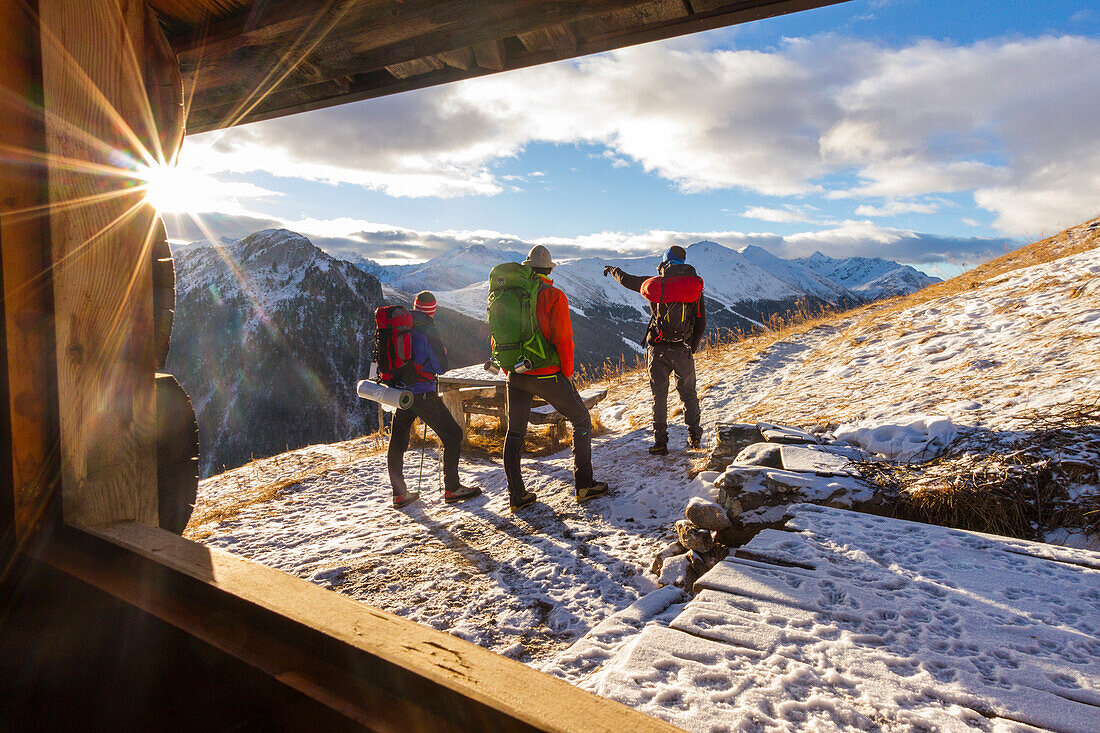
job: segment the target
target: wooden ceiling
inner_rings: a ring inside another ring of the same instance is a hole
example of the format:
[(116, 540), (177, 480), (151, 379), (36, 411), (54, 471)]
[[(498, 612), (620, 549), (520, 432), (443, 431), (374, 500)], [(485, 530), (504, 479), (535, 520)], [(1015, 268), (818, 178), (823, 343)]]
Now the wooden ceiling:
[(843, 0), (579, 0), (161, 0), (148, 0), (157, 13), (180, 63), (190, 106), (186, 132), (196, 133), (623, 47), (837, 3)]

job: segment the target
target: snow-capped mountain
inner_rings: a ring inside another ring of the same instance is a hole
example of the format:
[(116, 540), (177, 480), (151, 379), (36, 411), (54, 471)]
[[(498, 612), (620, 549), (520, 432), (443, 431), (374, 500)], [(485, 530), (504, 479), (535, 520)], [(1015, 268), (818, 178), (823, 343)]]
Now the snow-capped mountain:
[(229, 245), (192, 244), (174, 247), (177, 305), (167, 370), (175, 374), (192, 399), (198, 417), (203, 475), (248, 461), (251, 456), (264, 456), (323, 440), (340, 440), (363, 434), (376, 426), (377, 412), (357, 397), (354, 383), (368, 372), (373, 311), (383, 300), (379, 282), (350, 263), (334, 259), (300, 235), (284, 230), (263, 230)]
[[(740, 252), (711, 241), (701, 241), (687, 247), (687, 260), (706, 282), (709, 333), (759, 331), (769, 318), (799, 309), (847, 308), (864, 301), (864, 297), (799, 262), (783, 260), (758, 247), (748, 247)], [(645, 299), (602, 274), (606, 265), (618, 266), (634, 275), (655, 274), (661, 257), (656, 255), (638, 258), (585, 258), (563, 261), (553, 272), (554, 283), (567, 294), (573, 314), (578, 362), (591, 368), (638, 352), (649, 314)], [(392, 287), (409, 292), (430, 288), (442, 304), (476, 319), (484, 320), (488, 290), (487, 274), (493, 265), (506, 261), (520, 261), (525, 257), (518, 252), (497, 250), (481, 245), (453, 249), (397, 277), (383, 277)], [(892, 272), (900, 267), (894, 262), (883, 272)]]
[[(375, 309), (384, 303), (411, 306), (412, 296), (388, 286), (383, 287), (375, 276), (361, 271), (362, 264), (334, 259), (299, 234), (285, 230), (263, 230), (238, 241), (214, 246), (204, 242), (173, 247), (176, 276), (177, 304), (168, 368), (191, 396), (199, 422), (203, 475), (297, 446), (358, 436), (375, 428), (378, 408), (356, 397), (355, 383), (368, 375)], [(443, 341), (454, 364), (478, 363), (488, 357), (488, 325), (442, 307), (435, 316)]]
[(942, 280), (922, 273), (910, 266), (879, 258), (855, 257), (836, 259), (815, 251), (811, 256), (793, 261), (842, 285), (866, 300), (870, 301), (907, 294)]
[(757, 245), (750, 245), (740, 250), (741, 256), (757, 266), (794, 287), (828, 302), (840, 305), (849, 304), (854, 305), (862, 299), (836, 280), (826, 276), (799, 262), (780, 258)]
[(481, 244), (476, 244), (449, 250), (419, 265), (397, 266), (392, 277), (386, 278), (385, 282), (402, 291), (414, 294), (422, 290), (443, 291), (456, 290), (486, 279), (489, 271), (493, 266), (505, 261), (519, 262), (525, 259), (525, 255), (517, 252), (493, 249)]

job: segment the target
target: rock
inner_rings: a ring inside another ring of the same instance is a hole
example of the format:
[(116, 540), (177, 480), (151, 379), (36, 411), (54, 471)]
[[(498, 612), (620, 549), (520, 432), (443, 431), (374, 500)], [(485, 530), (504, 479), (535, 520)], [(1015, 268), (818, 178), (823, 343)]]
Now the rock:
[(743, 448), (737, 455), (731, 465), (748, 465), (765, 466), (775, 468), (782, 468), (782, 463), (779, 444), (758, 442)]
[(687, 552), (688, 550), (677, 541), (673, 541), (655, 555), (650, 567), (650, 571), (655, 575), (660, 575), (664, 563), (667, 559)]
[(746, 446), (761, 440), (760, 430), (754, 424), (732, 423), (718, 423), (715, 427), (710, 451), (706, 468), (710, 470), (722, 471), (732, 462), (733, 458)]
[(773, 443), (790, 444), (818, 444), (818, 439), (806, 431), (796, 427), (775, 425), (767, 423), (758, 423), (757, 426), (765, 441)]
[(815, 449), (807, 446), (791, 445), (781, 445), (780, 450), (781, 462), (784, 469), (791, 471), (804, 471), (813, 472), (819, 475), (838, 475), (851, 476), (856, 475), (855, 470), (849, 468), (851, 461), (842, 455)]
[(688, 570), (690, 566), (690, 555), (686, 553), (666, 559), (657, 580), (662, 585), (674, 585), (678, 587), (684, 587), (686, 580)]
[(805, 497), (816, 485), (822, 483), (815, 474), (795, 471), (775, 470), (768, 470), (764, 474), (763, 480), (764, 486), (776, 494), (785, 494), (789, 496)]
[(725, 508), (714, 502), (697, 497), (693, 497), (689, 502), (685, 511), (686, 518), (697, 527), (707, 530), (717, 531), (730, 527), (730, 521)]
[(715, 539), (718, 544), (730, 547), (740, 547), (751, 540), (764, 529), (780, 529), (784, 527), (786, 522), (785, 517), (789, 504), (780, 504), (775, 506), (761, 507), (754, 510), (747, 511), (734, 518), (731, 527), (716, 533)]
[(690, 550), (701, 553), (705, 553), (712, 549), (714, 541), (710, 531), (696, 527), (690, 521), (686, 520), (678, 520), (675, 524), (675, 528), (679, 539), (679, 543)]
[(724, 455), (735, 456), (743, 447), (760, 440), (760, 432), (756, 424), (738, 423), (720, 423), (715, 426), (712, 450), (720, 450)]

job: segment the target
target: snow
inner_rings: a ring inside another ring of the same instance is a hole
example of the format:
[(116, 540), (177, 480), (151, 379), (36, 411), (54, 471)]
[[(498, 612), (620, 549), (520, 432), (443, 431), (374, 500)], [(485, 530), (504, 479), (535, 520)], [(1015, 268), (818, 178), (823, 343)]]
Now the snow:
[[(189, 535), (502, 653), (691, 730), (1031, 730), (1100, 731), (1100, 554), (1080, 548), (1096, 540), (1066, 532), (1063, 547), (957, 531), (812, 506), (762, 508), (770, 522), (791, 516), (786, 531), (766, 530), (702, 578), (693, 599), (648, 573), (651, 558), (674, 539), (672, 527), (692, 497), (714, 498), (715, 472), (687, 476), (700, 454), (683, 451), (687, 435), (671, 396), (669, 457), (648, 456), (650, 403), (644, 374), (626, 374), (609, 383), (609, 396), (594, 410), (607, 431), (593, 440), (596, 479), (608, 481), (613, 493), (580, 506), (574, 502), (569, 451), (522, 462), (525, 480), (540, 502), (517, 514), (510, 513), (500, 461), (463, 456), (463, 483), (477, 483), (486, 494), (466, 503), (445, 505), (439, 492), (439, 456), (430, 446), (424, 455), (423, 500), (399, 512), (391, 508), (383, 445), (375, 438), (308, 448), (260, 461), (202, 482), (200, 509), (231, 505), (235, 510), (190, 527)], [(900, 461), (941, 448), (960, 434), (1019, 430), (1031, 414), (1076, 401), (1100, 399), (1100, 250), (1094, 250), (1008, 273), (983, 286), (855, 315), (781, 338), (756, 349), (743, 344), (697, 356), (705, 429), (720, 422), (768, 422), (830, 427), (838, 438)], [(406, 454), (405, 479), (417, 487), (420, 455)], [(665, 563), (663, 581), (687, 570), (682, 561)], [(830, 476), (819, 485), (847, 486), (845, 476)]]
[(1047, 556), (1044, 546), (808, 505), (791, 508), (790, 531), (765, 530), (743, 549), (756, 560), (732, 558), (720, 563), (696, 584), (701, 591), (666, 625), (650, 624), (599, 673), (578, 683), (691, 731), (840, 729), (937, 730), (1023, 730), (1030, 725), (1058, 731), (1091, 731), (1100, 724), (1100, 553), (1063, 550), (1058, 558)]
[(939, 416), (913, 416), (902, 420), (900, 424), (878, 423), (853, 423), (841, 425), (835, 432), (835, 437), (892, 461), (903, 462), (924, 461), (936, 457), (958, 437), (958, 431), (950, 418)]

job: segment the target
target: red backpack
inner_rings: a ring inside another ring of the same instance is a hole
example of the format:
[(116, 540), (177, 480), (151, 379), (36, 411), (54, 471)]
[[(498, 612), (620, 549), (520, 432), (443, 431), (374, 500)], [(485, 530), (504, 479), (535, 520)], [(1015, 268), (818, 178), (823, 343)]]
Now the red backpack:
[(376, 308), (375, 315), (376, 325), (372, 357), (377, 365), (379, 381), (390, 386), (397, 384), (410, 387), (416, 380), (417, 371), (412, 360), (412, 313), (402, 306), (395, 305)]
[(699, 316), (697, 305), (703, 291), (703, 280), (696, 275), (680, 274), (650, 277), (643, 282), (640, 292), (651, 304), (653, 328), (657, 331), (653, 343), (667, 342), (690, 343), (694, 329), (695, 318)]
[(656, 276), (646, 279), (641, 286), (641, 294), (649, 301), (655, 303), (696, 303), (703, 291), (703, 280), (695, 275), (670, 275), (668, 276)]

